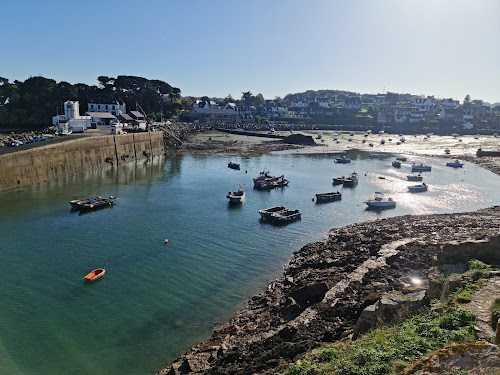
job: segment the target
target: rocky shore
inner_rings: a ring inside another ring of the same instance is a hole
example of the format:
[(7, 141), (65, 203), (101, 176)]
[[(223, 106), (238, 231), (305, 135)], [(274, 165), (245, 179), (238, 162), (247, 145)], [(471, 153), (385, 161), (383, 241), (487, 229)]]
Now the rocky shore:
[[(500, 264), (500, 255), (497, 250), (500, 243), (500, 205), (491, 208), (468, 213), (396, 217), (354, 224), (330, 231), (326, 240), (309, 244), (294, 253), (292, 260), (286, 265), (282, 276), (270, 283), (265, 293), (254, 297), (224, 325), (215, 330), (209, 340), (193, 348), (174, 361), (172, 365), (157, 373), (161, 375), (188, 374), (282, 374), (288, 366), (315, 348), (352, 336), (366, 329), (366, 308), (381, 303), (381, 298), (385, 298), (390, 306), (395, 301), (411, 301), (409, 307), (428, 306), (429, 298), (439, 297), (440, 269), (449, 263), (464, 264), (470, 259), (477, 258), (492, 264)], [(479, 164), (496, 173), (500, 171), (500, 160), (493, 158), (477, 158), (469, 157), (469, 161)], [(415, 286), (415, 280), (423, 280), (422, 284)], [(397, 304), (392, 313), (401, 309)]]

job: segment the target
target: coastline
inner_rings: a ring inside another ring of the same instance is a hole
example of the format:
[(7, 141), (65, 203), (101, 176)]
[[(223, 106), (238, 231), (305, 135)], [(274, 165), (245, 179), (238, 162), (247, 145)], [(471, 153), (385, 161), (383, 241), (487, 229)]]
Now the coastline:
[[(211, 337), (180, 356), (169, 366), (157, 372), (158, 375), (197, 374), (279, 374), (309, 352), (326, 344), (351, 337), (357, 321), (364, 308), (374, 303), (385, 293), (411, 288), (413, 276), (429, 281), (432, 277), (432, 267), (436, 265), (436, 258), (445, 257), (447, 252), (463, 253), (465, 263), (467, 257), (478, 256), (492, 243), (499, 243), (500, 205), (486, 209), (466, 213), (406, 216), (363, 222), (331, 230), (325, 240), (308, 244), (295, 252), (292, 258), (284, 268), (282, 276), (270, 282), (265, 292), (250, 299), (245, 307), (233, 315), (228, 322), (214, 330)], [(439, 155), (419, 151), (420, 155), (467, 160), (500, 176), (500, 158), (479, 158), (472, 154)], [(392, 244), (394, 253), (388, 257), (383, 256), (385, 247)], [(307, 152), (311, 151), (298, 148), (290, 152)], [(373, 261), (380, 261), (379, 266), (368, 266)], [(323, 152), (321, 146), (313, 152)], [(201, 146), (195, 151), (203, 152)]]

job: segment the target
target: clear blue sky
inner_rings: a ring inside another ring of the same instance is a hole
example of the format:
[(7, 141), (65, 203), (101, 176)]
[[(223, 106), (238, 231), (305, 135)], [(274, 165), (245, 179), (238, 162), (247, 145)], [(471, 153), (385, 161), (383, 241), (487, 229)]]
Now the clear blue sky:
[(37, 75), (73, 83), (97, 84), (97, 76), (133, 75), (163, 80), (181, 89), (183, 95), (224, 97), (229, 93), (236, 97), (249, 90), (254, 94), (261, 93), (267, 98), (313, 89), (338, 89), (369, 93), (387, 91), (429, 94), (462, 100), (469, 93), (473, 99), (483, 99), (490, 102), (500, 102), (500, 0), (342, 0), (233, 0), (195, 1), (177, 0), (90, 0), (86, 1), (38, 0), (1, 0), (0, 5), (1, 23), (0, 77), (22, 80)]

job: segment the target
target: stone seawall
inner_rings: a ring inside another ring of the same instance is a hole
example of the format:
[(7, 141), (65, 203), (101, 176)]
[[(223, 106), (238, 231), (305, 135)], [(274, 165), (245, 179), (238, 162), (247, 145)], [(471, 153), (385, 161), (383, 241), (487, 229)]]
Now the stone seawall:
[(0, 156), (0, 192), (49, 181), (65, 177), (84, 173), (95, 170), (161, 155), (165, 153), (163, 132), (147, 132), (118, 135), (107, 135), (73, 140), (61, 143), (13, 153)]

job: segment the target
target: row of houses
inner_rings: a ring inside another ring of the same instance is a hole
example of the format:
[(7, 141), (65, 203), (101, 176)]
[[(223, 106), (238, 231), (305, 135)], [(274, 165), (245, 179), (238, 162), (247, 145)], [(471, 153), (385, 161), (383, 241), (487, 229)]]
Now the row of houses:
[(490, 121), (494, 119), (494, 115), (489, 105), (480, 100), (475, 100), (467, 105), (459, 106), (459, 100), (447, 99), (439, 101), (432, 96), (424, 98), (415, 98), (411, 104), (407, 105), (381, 105), (378, 110), (377, 122), (384, 123), (391, 121), (398, 123), (402, 123), (407, 122), (412, 123), (416, 123), (424, 121), (438, 121), (451, 122), (462, 125), (465, 128), (472, 129), (474, 120), (479, 122)]
[(222, 106), (212, 101), (196, 100), (192, 105), (189, 111), (185, 116), (189, 121), (202, 123), (237, 124), (255, 121), (256, 116), (261, 116), (269, 118), (284, 117), (290, 117), (291, 115), (286, 107), (280, 106), (270, 102), (262, 106), (238, 106), (234, 103), (228, 103)]

